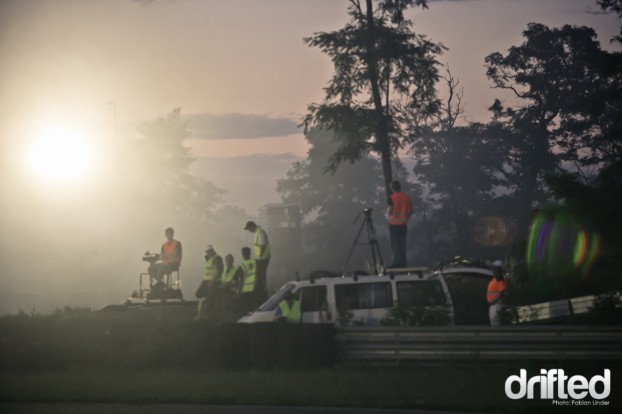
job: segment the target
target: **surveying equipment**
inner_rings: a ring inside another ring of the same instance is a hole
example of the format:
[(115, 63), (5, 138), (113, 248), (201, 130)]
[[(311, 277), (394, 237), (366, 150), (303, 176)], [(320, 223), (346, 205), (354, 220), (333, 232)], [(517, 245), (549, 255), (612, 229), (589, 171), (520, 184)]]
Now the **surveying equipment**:
[[(139, 289), (134, 291), (126, 304), (139, 303), (148, 303), (152, 300), (158, 300), (165, 302), (168, 300), (177, 300), (184, 302), (181, 286), (180, 274), (179, 269), (164, 274), (164, 281), (155, 281), (148, 271), (139, 273)], [(147, 252), (142, 256), (142, 261), (149, 263), (149, 267), (153, 266), (160, 258), (160, 254)], [(148, 286), (143, 283), (143, 279), (148, 279)]]
[[(384, 270), (384, 265), (375, 230), (371, 216), (373, 209), (369, 208), (366, 208), (356, 216), (352, 224), (355, 225), (362, 214), (364, 217), (356, 237), (342, 268), (342, 273), (343, 275), (355, 248), (358, 244), (365, 244), (370, 245), (373, 268), (378, 274), (382, 274)], [(366, 229), (367, 237), (367, 243), (358, 243), (364, 228)]]

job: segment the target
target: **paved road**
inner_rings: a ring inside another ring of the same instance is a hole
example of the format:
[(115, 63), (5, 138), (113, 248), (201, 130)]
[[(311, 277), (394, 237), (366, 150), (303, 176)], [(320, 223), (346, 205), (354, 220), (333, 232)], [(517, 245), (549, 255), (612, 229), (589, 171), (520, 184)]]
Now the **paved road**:
[(121, 404), (74, 404), (62, 403), (56, 404), (38, 403), (0, 403), (0, 413), (5, 414), (316, 414), (429, 414), (457, 414), (448, 412), (417, 410), (371, 409), (308, 407), (279, 407), (257, 406), (234, 406), (200, 405), (150, 404), (143, 405)]

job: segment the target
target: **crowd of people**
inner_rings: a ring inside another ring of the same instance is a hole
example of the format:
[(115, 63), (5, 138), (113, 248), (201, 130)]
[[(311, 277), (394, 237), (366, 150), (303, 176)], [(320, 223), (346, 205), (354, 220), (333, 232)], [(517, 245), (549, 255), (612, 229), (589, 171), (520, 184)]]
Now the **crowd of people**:
[[(253, 255), (250, 247), (243, 247), (241, 251), (242, 261), (236, 266), (233, 254), (227, 254), (224, 259), (216, 250), (212, 244), (207, 244), (205, 251), (205, 263), (203, 276), (195, 295), (199, 299), (196, 319), (201, 319), (217, 309), (228, 309), (234, 312), (242, 314), (253, 310), (267, 299), (267, 271), (271, 256), (270, 247), (267, 232), (253, 221), (248, 221), (243, 229), (253, 234)], [(173, 228), (166, 228), (165, 233), (166, 239), (161, 248), (159, 261), (151, 264), (148, 269), (151, 280), (150, 286), (155, 290), (167, 288), (164, 277), (179, 270), (182, 258), (182, 244), (174, 238), (174, 232)]]
[[(248, 221), (243, 229), (253, 234), (253, 253), (248, 246), (241, 249), (242, 261), (236, 266), (233, 254), (227, 254), (224, 260), (211, 243), (206, 245), (205, 252), (205, 265), (203, 277), (195, 295), (199, 299), (196, 319), (202, 318), (218, 309), (228, 309), (240, 314), (251, 312), (268, 298), (267, 283), (267, 271), (271, 256), (267, 232), (253, 221)], [(393, 263), (390, 268), (407, 268), (406, 239), (408, 222), (413, 212), (412, 204), (408, 195), (402, 191), (399, 181), (393, 181), (390, 185), (391, 194), (388, 198), (388, 210), (389, 232), (393, 254)], [(150, 265), (148, 270), (151, 280), (150, 286), (154, 289), (165, 289), (167, 285), (162, 278), (178, 270), (182, 259), (182, 244), (174, 238), (174, 230), (168, 227), (165, 231), (166, 241), (161, 247), (160, 260)], [(503, 263), (497, 260), (493, 265), (493, 277), (488, 286), (486, 299), (489, 305), (489, 316), (491, 325), (499, 325), (508, 285), (503, 276)], [(279, 305), (276, 311), (277, 320), (292, 321), (301, 319), (300, 301), (293, 294), (287, 296)]]

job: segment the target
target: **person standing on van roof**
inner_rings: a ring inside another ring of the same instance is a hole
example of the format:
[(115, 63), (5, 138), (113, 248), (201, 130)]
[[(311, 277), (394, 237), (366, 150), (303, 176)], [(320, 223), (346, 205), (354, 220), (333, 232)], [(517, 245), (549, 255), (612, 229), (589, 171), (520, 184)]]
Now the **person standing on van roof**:
[(203, 278), (199, 287), (196, 292), (195, 296), (199, 299), (196, 319), (201, 319), (206, 313), (210, 313), (215, 307), (218, 297), (218, 293), (220, 282), (224, 267), (221, 256), (216, 253), (212, 245), (208, 244), (205, 251), (205, 268)]
[(240, 290), (242, 306), (245, 313), (253, 311), (260, 303), (258, 303), (256, 291), (256, 272), (257, 268), (255, 259), (251, 259), (251, 251), (249, 247), (243, 247), (242, 252), (243, 260), (240, 266), (242, 273)]
[(499, 260), (495, 260), (492, 265), (493, 277), (488, 285), (487, 294), (487, 301), (489, 305), (489, 314), (490, 324), (493, 326), (497, 326), (501, 324), (500, 317), (500, 313), (503, 309), (507, 290), (507, 282), (504, 277), (503, 272), (503, 262)]
[(256, 277), (255, 294), (263, 300), (267, 299), (267, 270), (271, 257), (270, 244), (269, 246), (268, 236), (265, 230), (252, 221), (248, 221), (245, 226), (244, 229), (254, 234), (254, 256), (256, 263)]
[(298, 323), (301, 322), (301, 306), (300, 302), (296, 296), (291, 291), (286, 293), (284, 298), (279, 304), (275, 312), (276, 312), (277, 321)]
[(399, 181), (394, 181), (389, 185), (392, 192), (389, 198), (389, 228), (391, 243), (393, 254), (393, 263), (389, 268), (402, 268), (407, 266), (406, 245), (408, 222), (413, 212), (411, 200), (407, 194), (401, 191), (401, 185)]

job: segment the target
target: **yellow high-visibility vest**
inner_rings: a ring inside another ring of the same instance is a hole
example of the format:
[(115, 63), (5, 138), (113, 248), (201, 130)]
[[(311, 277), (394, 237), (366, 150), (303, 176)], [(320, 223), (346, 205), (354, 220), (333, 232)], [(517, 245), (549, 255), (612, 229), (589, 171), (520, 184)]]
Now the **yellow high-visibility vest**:
[[(254, 241), (254, 245), (255, 259), (270, 259), (271, 257), (270, 247), (269, 245), (267, 233), (261, 227), (257, 226), (255, 233)], [(262, 245), (259, 244), (260, 234), (263, 234), (265, 240), (264, 251), (261, 255), (261, 249)]]
[(241, 266), (244, 272), (244, 280), (241, 292), (246, 293), (253, 292), (255, 287), (256, 275), (256, 263), (254, 259), (249, 259), (242, 262)]
[(204, 274), (203, 279), (203, 280), (207, 281), (211, 281), (213, 279), (218, 276), (218, 270), (214, 263), (215, 259), (221, 256), (217, 255), (213, 256), (213, 257), (206, 261)]
[(281, 301), (279, 304), (281, 315), (283, 317), (289, 322), (300, 322), (301, 318), (301, 310), (300, 301), (293, 299), (291, 308), (288, 304), (286, 300)]
[(225, 271), (222, 276), (221, 281), (223, 284), (232, 282), (236, 272), (238, 268), (234, 266), (233, 266), (228, 270), (230, 271)]

